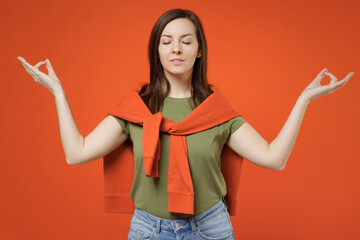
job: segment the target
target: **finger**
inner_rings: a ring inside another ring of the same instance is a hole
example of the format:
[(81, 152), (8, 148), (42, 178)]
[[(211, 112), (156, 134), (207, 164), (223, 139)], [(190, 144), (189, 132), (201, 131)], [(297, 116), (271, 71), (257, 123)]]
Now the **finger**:
[(25, 69), (29, 70), (30, 68), (28, 63), (24, 61), (20, 62), (22, 63)]
[(343, 85), (345, 85), (350, 79), (354, 74), (354, 72), (350, 72), (344, 79), (339, 82), (343, 82), (342, 86)]
[(350, 72), (345, 78), (349, 78), (350, 79), (354, 74), (354, 72)]
[(27, 72), (32, 76), (32, 74), (28, 68), (24, 63), (23, 65), (24, 67)]
[(354, 72), (350, 72), (343, 80), (345, 83), (346, 84), (354, 74)]
[(34, 68), (37, 68), (38, 69), (41, 65), (46, 64), (46, 61), (41, 61), (35, 65), (34, 64)]
[(341, 88), (346, 84), (349, 79), (344, 79), (340, 81), (339, 81), (333, 89), (333, 91), (337, 90)]
[(27, 62), (24, 58), (20, 57), (17, 58), (21, 61), (20, 62), (24, 64), (24, 63), (28, 63)]
[(22, 63), (26, 71), (33, 77), (34, 77), (34, 75), (33, 70), (32, 72), (30, 66), (33, 67), (28, 63), (27, 63), (25, 59), (19, 56), (18, 57), (19, 61)]
[(324, 68), (316, 77), (313, 82), (315, 82), (310, 84), (312, 85), (316, 85), (314, 86), (319, 85), (320, 85), (320, 83), (322, 79), (325, 75), (325, 73), (327, 70), (327, 68)]
[(24, 66), (28, 71), (33, 78), (38, 78), (42, 73), (41, 71), (37, 69), (33, 66), (30, 64), (26, 62), (22, 64), (24, 65)]
[(20, 56), (16, 57), (18, 58), (18, 60), (22, 62), (22, 61), (25, 59)]
[(329, 69), (325, 68), (317, 75), (325, 76), (324, 75), (328, 70)]
[(37, 77), (34, 72), (28, 65), (24, 64), (24, 67), (26, 70), (31, 76), (32, 77), (33, 77), (36, 82)]
[(346, 78), (342, 79), (342, 80), (335, 83), (336, 84), (332, 84), (330, 85), (329, 83), (329, 87), (333, 90), (336, 90), (342, 87), (348, 82), (349, 78)]
[(331, 80), (330, 83), (336, 83), (338, 79), (332, 74), (329, 72), (325, 72), (324, 74), (330, 77)]
[(39, 74), (40, 72), (40, 70), (36, 68), (27, 62), (25, 61), (27, 60), (23, 59), (22, 62), (24, 66), (25, 68), (25, 66), (34, 74)]
[(49, 59), (44, 60), (46, 61), (46, 66), (49, 73), (54, 74), (55, 74), (55, 73)]
[(25, 61), (22, 63), (34, 72), (36, 73), (39, 72), (41, 71), (39, 70), (27, 62)]
[(24, 64), (24, 66), (30, 74), (34, 77), (35, 73), (33, 69), (31, 68), (32, 66), (28, 64)]
[(26, 67), (33, 72), (35, 71), (34, 65), (33, 67), (31, 64), (30, 64), (26, 62), (23, 63), (24, 67)]

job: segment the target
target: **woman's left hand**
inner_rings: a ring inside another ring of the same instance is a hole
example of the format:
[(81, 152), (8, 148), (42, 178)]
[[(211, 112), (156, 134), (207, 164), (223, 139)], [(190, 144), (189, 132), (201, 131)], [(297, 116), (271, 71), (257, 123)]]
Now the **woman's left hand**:
[[(354, 72), (350, 72), (345, 78), (340, 81), (337, 81), (337, 78), (332, 74), (328, 72), (327, 73), (327, 68), (324, 68), (318, 75), (303, 91), (301, 95), (306, 98), (309, 102), (319, 97), (327, 95), (339, 89), (345, 85), (354, 74)], [(321, 85), (320, 83), (323, 78), (325, 75), (329, 76), (331, 79), (330, 83), (326, 85)]]

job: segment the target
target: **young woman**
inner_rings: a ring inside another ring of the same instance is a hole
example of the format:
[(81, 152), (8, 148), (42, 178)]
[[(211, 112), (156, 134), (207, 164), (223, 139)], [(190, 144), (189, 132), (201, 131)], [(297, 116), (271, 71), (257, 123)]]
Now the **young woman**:
[[(168, 179), (170, 134), (166, 131), (160, 132), (161, 146), (161, 154), (158, 168), (160, 177), (156, 179), (145, 177), (141, 146), (143, 131), (142, 126), (133, 122), (110, 114), (85, 138), (79, 133), (66, 99), (65, 92), (48, 59), (32, 66), (22, 58), (18, 57), (28, 73), (39, 83), (52, 92), (55, 98), (62, 142), (68, 165), (83, 164), (105, 156), (130, 138), (134, 145), (135, 179), (131, 192), (136, 207), (131, 222), (131, 227), (128, 239), (234, 239), (234, 233), (224, 197), (226, 193), (226, 186), (219, 167), (220, 154), (225, 143), (238, 154), (254, 164), (273, 170), (283, 170), (294, 145), (307, 106), (312, 100), (331, 93), (344, 86), (354, 73), (349, 73), (341, 82), (325, 68), (316, 77), (302, 92), (279, 134), (270, 144), (259, 135), (256, 130), (239, 115), (233, 117), (227, 121), (222, 120), (220, 124), (186, 136), (189, 166), (194, 187), (194, 210), (192, 214), (169, 211), (167, 187)], [(215, 87), (207, 83), (207, 45), (201, 22), (195, 14), (189, 10), (173, 9), (163, 14), (154, 25), (149, 42), (150, 83), (142, 86), (139, 95), (151, 113), (155, 115), (161, 113), (161, 119), (166, 122), (168, 118), (171, 123), (177, 123), (187, 118), (197, 108), (204, 108), (202, 103), (214, 94)], [(323, 76), (330, 76), (331, 82), (326, 85), (319, 85)], [(48, 75), (38, 70), (41, 65), (47, 65)], [(222, 106), (214, 106), (216, 111)], [(178, 199), (172, 201), (179, 203)]]

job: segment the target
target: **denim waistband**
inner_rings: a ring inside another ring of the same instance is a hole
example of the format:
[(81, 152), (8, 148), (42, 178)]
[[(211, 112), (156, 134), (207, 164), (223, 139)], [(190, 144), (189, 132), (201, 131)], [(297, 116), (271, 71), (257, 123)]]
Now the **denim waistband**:
[(143, 222), (150, 225), (155, 228), (156, 227), (158, 233), (162, 229), (176, 229), (182, 226), (187, 227), (191, 227), (193, 231), (196, 231), (196, 226), (201, 225), (205, 221), (209, 220), (209, 218), (216, 216), (224, 211), (224, 209), (226, 212), (228, 207), (223, 197), (219, 202), (212, 207), (205, 211), (197, 215), (188, 218), (182, 219), (173, 219), (175, 220), (160, 218), (155, 216), (143, 210), (139, 209), (135, 207), (134, 215), (138, 217)]

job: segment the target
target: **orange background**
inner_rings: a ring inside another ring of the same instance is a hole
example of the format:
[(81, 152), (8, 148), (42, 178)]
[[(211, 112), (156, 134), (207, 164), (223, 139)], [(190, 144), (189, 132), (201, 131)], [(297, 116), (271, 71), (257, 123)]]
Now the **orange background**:
[[(0, 239), (88, 239), (127, 239), (132, 215), (103, 213), (103, 186), (102, 159), (83, 165), (67, 165), (61, 143), (54, 97), (49, 91), (34, 81), (16, 57), (21, 55), (32, 65), (49, 58), (65, 89), (70, 106), (80, 132), (85, 136), (89, 134), (124, 94), (138, 81), (146, 81), (148, 76), (147, 43), (152, 26), (162, 13), (172, 8), (192, 9), (202, 20), (208, 43), (209, 82), (218, 86), (242, 113), (244, 118), (270, 143), (279, 133), (301, 92), (325, 66), (340, 80), (352, 71), (356, 73), (344, 87), (330, 95), (314, 100), (308, 107), (293, 151), (284, 170), (279, 172), (263, 168), (246, 161), (243, 166), (241, 184), (241, 206), (238, 217), (231, 217), (236, 239), (266, 240), (275, 239), (360, 239), (360, 180), (359, 176), (360, 96), (359, 41), (360, 43), (360, 1), (193, 1), (150, 0), (146, 1), (69, 1), (0, 1), (1, 57), (1, 114), (0, 123), (2, 162), (0, 170), (0, 187), (3, 193), (0, 202)], [(330, 83), (327, 76), (322, 83)], [(43, 65), (40, 70), (47, 72)]]

